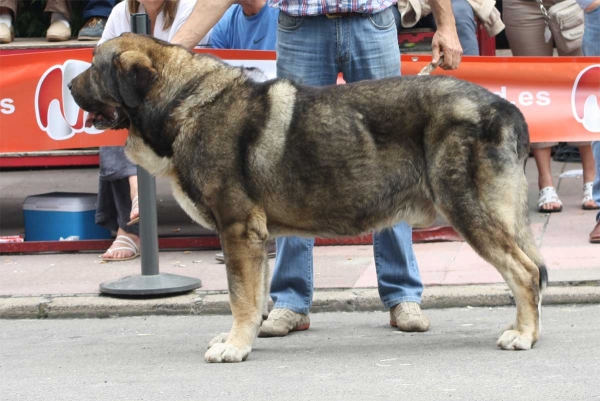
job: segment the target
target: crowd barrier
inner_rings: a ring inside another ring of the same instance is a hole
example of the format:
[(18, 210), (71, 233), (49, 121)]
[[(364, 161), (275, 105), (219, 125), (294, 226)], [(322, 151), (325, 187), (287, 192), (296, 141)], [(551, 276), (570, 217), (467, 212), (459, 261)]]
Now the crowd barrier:
[[(36, 49), (0, 53), (0, 154), (18, 155), (33, 152), (54, 152), (63, 149), (82, 149), (124, 144), (126, 131), (101, 131), (84, 127), (85, 113), (77, 107), (66, 86), (70, 80), (91, 65), (92, 48), (44, 51)], [(559, 58), (485, 57), (465, 57), (458, 71), (435, 70), (433, 75), (444, 74), (474, 82), (498, 94), (519, 107), (528, 122), (532, 142), (587, 141), (600, 139), (600, 57)], [(211, 53), (232, 64), (259, 68), (269, 77), (274, 77), (276, 69), (276, 52), (256, 51), (212, 50), (195, 50), (200, 53)], [(109, 241), (77, 241), (70, 244), (59, 243), (25, 243), (1, 244), (0, 253), (29, 252), (44, 250), (104, 250), (110, 245)], [(159, 239), (160, 249), (185, 247), (214, 249), (219, 246), (217, 237), (164, 239)], [(412, 236), (416, 242), (431, 240), (455, 240), (460, 237), (449, 227), (434, 227), (427, 230), (416, 230)], [(432, 58), (425, 55), (402, 55), (402, 75), (416, 75)], [(365, 244), (372, 242), (368, 235), (355, 238), (348, 238), (334, 241), (336, 245)], [(332, 245), (327, 240), (317, 239), (318, 245)]]
[[(75, 76), (90, 66), (92, 49), (85, 49), (21, 52), (17, 54), (0, 54), (0, 153), (31, 152), (61, 149), (80, 149), (124, 144), (126, 131), (102, 131), (84, 127), (85, 113), (75, 103), (66, 85)], [(433, 74), (449, 75), (476, 83), (498, 94), (519, 107), (528, 122), (531, 142), (584, 141), (600, 139), (600, 57), (466, 57), (457, 71), (436, 70)], [(211, 53), (232, 64), (260, 68), (269, 77), (274, 77), (276, 69), (276, 53), (267, 51), (203, 50), (198, 53)], [(415, 75), (432, 59), (425, 55), (402, 55), (402, 75)]]

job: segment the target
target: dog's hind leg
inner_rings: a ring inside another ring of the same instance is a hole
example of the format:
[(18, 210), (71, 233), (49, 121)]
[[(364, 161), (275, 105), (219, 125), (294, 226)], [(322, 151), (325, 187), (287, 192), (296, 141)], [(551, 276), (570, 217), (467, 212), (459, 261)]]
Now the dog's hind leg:
[[(517, 314), (515, 326), (503, 334), (498, 341), (498, 346), (504, 349), (530, 349), (539, 338), (539, 304), (541, 297), (541, 270), (528, 254), (538, 259), (529, 237), (523, 235), (523, 227), (517, 231), (515, 226), (528, 224), (521, 211), (514, 210), (523, 206), (519, 202), (525, 190), (519, 177), (524, 172), (516, 170), (486, 174), (481, 171), (458, 174), (449, 169), (441, 173), (432, 182), (438, 208), (475, 251), (499, 271), (512, 291), (517, 307)], [(474, 185), (465, 185), (464, 176), (473, 177)], [(485, 183), (485, 188), (476, 185), (479, 180)], [(455, 160), (463, 166), (468, 164)], [(526, 251), (521, 248), (520, 244), (525, 245)]]
[(240, 362), (246, 359), (250, 352), (262, 321), (262, 315), (264, 304), (264, 294), (266, 274), (264, 272), (266, 265), (266, 241), (268, 236), (264, 214), (260, 213), (252, 213), (246, 221), (228, 224), (220, 233), (225, 256), (230, 302), (234, 322), (229, 334), (226, 338), (219, 336), (211, 342), (205, 356), (206, 362)]

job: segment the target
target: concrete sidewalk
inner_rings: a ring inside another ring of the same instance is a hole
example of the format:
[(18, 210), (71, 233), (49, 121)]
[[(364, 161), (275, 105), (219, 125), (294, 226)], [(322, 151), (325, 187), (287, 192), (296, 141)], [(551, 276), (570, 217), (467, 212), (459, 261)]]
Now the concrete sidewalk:
[[(103, 317), (116, 315), (229, 313), (225, 267), (214, 260), (215, 251), (189, 251), (160, 252), (160, 272), (201, 278), (203, 285), (201, 289), (185, 295), (148, 299), (120, 299), (99, 295), (99, 283), (140, 273), (140, 259), (116, 263), (103, 263), (97, 253), (72, 253), (36, 255), (0, 255), (0, 317), (9, 318), (61, 317)], [(526, 169), (530, 187), (530, 218), (535, 237), (547, 262), (551, 284), (544, 303), (600, 302), (600, 246), (588, 243), (588, 235), (594, 225), (595, 211), (581, 210), (582, 178), (559, 178), (561, 173), (582, 168), (579, 164), (553, 162), (553, 172), (558, 192), (564, 205), (563, 213), (541, 214), (537, 212), (537, 171), (531, 159)], [(464, 242), (439, 242), (414, 245), (422, 278), (426, 288), (423, 301), (424, 307), (441, 307), (513, 304), (512, 298), (500, 275)], [(371, 246), (335, 246), (314, 248), (314, 285), (316, 289), (313, 311), (356, 310), (380, 310), (382, 306), (377, 295), (376, 273)], [(97, 169), (71, 169), (67, 170), (43, 170), (34, 172), (4, 171), (0, 174), (1, 205), (0, 210), (0, 235), (18, 234), (22, 216), (20, 206), (27, 195), (55, 191), (96, 192)], [(158, 180), (158, 190), (160, 231), (162, 235), (176, 231), (186, 236), (207, 233), (202, 228), (193, 225), (174, 202), (166, 181)]]

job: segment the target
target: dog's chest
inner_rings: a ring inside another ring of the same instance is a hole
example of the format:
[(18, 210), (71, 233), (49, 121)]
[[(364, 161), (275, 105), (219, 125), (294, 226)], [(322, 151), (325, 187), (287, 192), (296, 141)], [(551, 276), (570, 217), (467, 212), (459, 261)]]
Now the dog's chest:
[(186, 213), (196, 222), (206, 228), (212, 229), (216, 229), (216, 225), (211, 215), (205, 207), (194, 202), (185, 192), (180, 185), (177, 179), (173, 178), (171, 182), (172, 190), (175, 199)]
[(185, 212), (196, 222), (206, 228), (215, 229), (216, 225), (208, 209), (194, 202), (184, 191), (174, 173), (173, 163), (170, 158), (164, 157), (160, 157), (137, 136), (129, 135), (126, 145), (126, 153), (128, 157), (133, 162), (141, 166), (154, 176), (169, 176), (171, 180), (172, 191), (175, 199)]
[(172, 174), (173, 166), (171, 158), (158, 156), (140, 137), (131, 134), (131, 132), (127, 139), (125, 148), (127, 157), (134, 163), (144, 168), (153, 176), (168, 176)]

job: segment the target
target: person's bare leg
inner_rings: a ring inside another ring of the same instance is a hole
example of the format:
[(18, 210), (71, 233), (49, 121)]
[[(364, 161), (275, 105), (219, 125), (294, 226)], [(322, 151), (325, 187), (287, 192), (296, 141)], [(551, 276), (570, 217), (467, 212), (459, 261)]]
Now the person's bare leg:
[(134, 200), (138, 197), (138, 182), (137, 175), (129, 177), (130, 190), (130, 194), (132, 202), (132, 209), (130, 213), (130, 221), (135, 219), (139, 217), (139, 206), (138, 201)]
[[(583, 177), (583, 184), (593, 182), (595, 178), (595, 162), (593, 153), (591, 145), (578, 146), (582, 161)], [(585, 202), (583, 206), (589, 208), (597, 207), (598, 206), (593, 199)]]
[[(539, 174), (538, 183), (539, 190), (548, 187), (554, 187), (551, 170), (551, 147), (547, 147), (545, 148), (537, 148), (532, 150)], [(543, 210), (555, 210), (561, 208), (562, 204), (555, 202), (550, 202), (545, 204), (540, 208)]]

